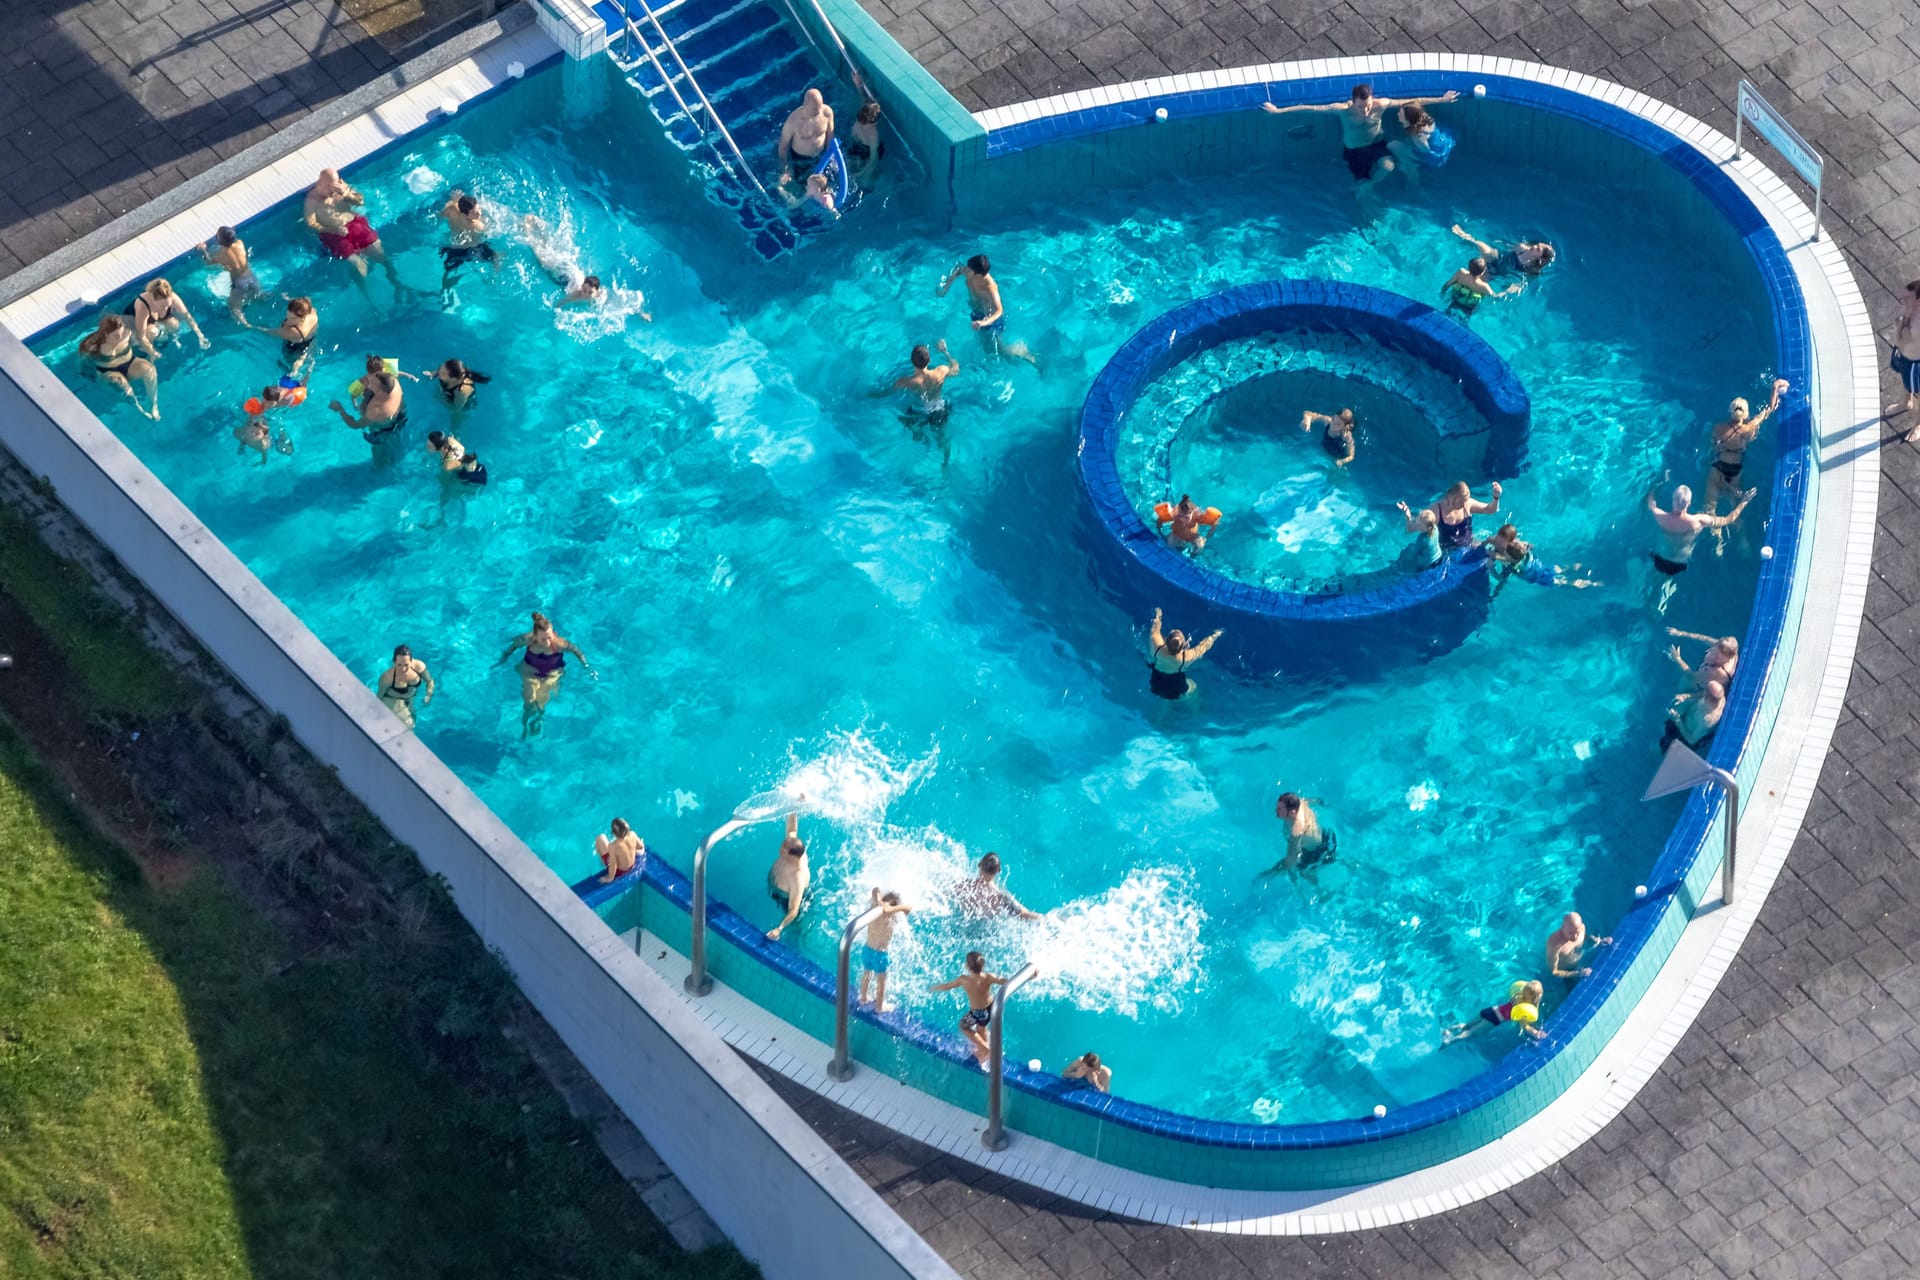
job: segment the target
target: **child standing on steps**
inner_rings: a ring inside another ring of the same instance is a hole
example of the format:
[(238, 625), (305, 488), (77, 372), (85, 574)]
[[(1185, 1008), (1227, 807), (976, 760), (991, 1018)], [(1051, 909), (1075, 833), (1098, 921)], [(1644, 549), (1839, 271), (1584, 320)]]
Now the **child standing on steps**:
[(886, 1013), (885, 993), (889, 963), (888, 950), (897, 916), (911, 912), (912, 907), (902, 904), (899, 893), (891, 891), (884, 893), (877, 886), (871, 890), (870, 905), (882, 909), (882, 914), (867, 927), (866, 942), (862, 950), (862, 970), (859, 997), (861, 1003), (868, 1003), (869, 978), (873, 980), (873, 1004), (876, 1012)]

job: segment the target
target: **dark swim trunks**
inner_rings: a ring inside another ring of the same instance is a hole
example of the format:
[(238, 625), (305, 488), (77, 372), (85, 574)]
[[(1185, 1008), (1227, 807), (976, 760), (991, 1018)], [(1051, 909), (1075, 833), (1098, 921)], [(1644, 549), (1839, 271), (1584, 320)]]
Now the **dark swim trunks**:
[(1653, 564), (1661, 573), (1671, 576), (1675, 576), (1685, 572), (1689, 566), (1686, 562), (1670, 560), (1655, 551), (1651, 557)]
[(1342, 155), (1355, 181), (1366, 181), (1372, 178), (1375, 168), (1381, 160), (1387, 157), (1389, 150), (1387, 138), (1381, 137), (1361, 148), (1343, 148)]
[(445, 267), (450, 269), (472, 260), (490, 264), (498, 260), (498, 252), (488, 243), (482, 242), (471, 245), (451, 245), (442, 247), (439, 252)]
[(1717, 459), (1712, 465), (1714, 470), (1729, 482), (1737, 481), (1743, 468), (1743, 462), (1739, 461), (1730, 462), (1723, 459)]
[(1889, 368), (1901, 377), (1902, 383), (1910, 395), (1920, 394), (1920, 361), (1909, 359), (1902, 354), (1897, 347), (1892, 347)]

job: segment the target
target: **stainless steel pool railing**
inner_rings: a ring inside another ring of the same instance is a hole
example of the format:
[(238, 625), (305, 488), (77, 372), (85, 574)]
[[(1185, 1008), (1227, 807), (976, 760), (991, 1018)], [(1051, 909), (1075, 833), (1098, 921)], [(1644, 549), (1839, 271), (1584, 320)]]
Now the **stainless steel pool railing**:
[(707, 866), (712, 849), (727, 838), (757, 821), (736, 816), (717, 828), (700, 844), (694, 855), (691, 880), (692, 884), (690, 907), (690, 951), (691, 969), (683, 984), (685, 991), (694, 996), (706, 996), (712, 991), (713, 981), (707, 969)]
[(828, 1077), (838, 1082), (846, 1082), (854, 1074), (850, 1053), (851, 953), (858, 932), (880, 918), (886, 909), (883, 905), (875, 904), (856, 915), (845, 927), (839, 945), (836, 969), (835, 1035), (833, 1056), (827, 1068)]
[(732, 163), (721, 154), (722, 166), (732, 171), (737, 166), (737, 176), (743, 177), (764, 199), (768, 193), (746, 161), (733, 137), (647, 0), (634, 0), (654, 30), (687, 84), (693, 91), (705, 115), (704, 123), (686, 101), (656, 54), (651, 44), (637, 28), (627, 7), (628, 0), (620, 0), (621, 15), (630, 40), (637, 39), (642, 49), (683, 113), (706, 138), (710, 130), (717, 133), (731, 155)]
[[(841, 62), (853, 87), (858, 91), (864, 101), (871, 102), (874, 98), (838, 31), (823, 9), (818, 0), (806, 0), (830, 37), (839, 54)], [(811, 28), (802, 20), (792, 0), (781, 0), (799, 32), (818, 49), (820, 43), (813, 37)]]
[(1009, 997), (1039, 974), (1040, 970), (1034, 963), (1028, 962), (993, 993), (991, 1004), (992, 1014), (989, 1028), (988, 1089), (988, 1124), (982, 1136), (983, 1145), (990, 1151), (1004, 1151), (1009, 1141), (1003, 1123), (1003, 1078), (1005, 1007)]

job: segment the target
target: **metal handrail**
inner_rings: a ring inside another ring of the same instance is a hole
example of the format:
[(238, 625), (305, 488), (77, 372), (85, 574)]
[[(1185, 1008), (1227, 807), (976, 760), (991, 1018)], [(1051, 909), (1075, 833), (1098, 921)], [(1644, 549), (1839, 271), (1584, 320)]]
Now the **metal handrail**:
[[(867, 87), (864, 79), (837, 30), (817, 0), (807, 0), (836, 46), (852, 83), (865, 101), (876, 101), (875, 97)], [(809, 27), (801, 19), (791, 0), (782, 0), (797, 28), (809, 38), (809, 42), (818, 46), (818, 41), (813, 39)]]
[(841, 938), (837, 957), (834, 1054), (827, 1068), (828, 1077), (839, 1082), (846, 1082), (853, 1074), (850, 1051), (851, 951), (857, 932), (875, 922), (885, 913), (885, 905), (877, 904), (867, 908), (847, 924)]
[(734, 817), (711, 833), (696, 850), (693, 861), (690, 912), (691, 925), (690, 944), (691, 971), (682, 986), (693, 996), (706, 996), (713, 989), (713, 980), (707, 970), (706, 944), (707, 926), (707, 864), (711, 850), (721, 842), (756, 821)]
[[(622, 7), (621, 14), (629, 43), (638, 42), (683, 115), (698, 127), (696, 114), (686, 101), (644, 37), (633, 22), (631, 17)], [(701, 128), (700, 134), (721, 169), (731, 172), (734, 166), (712, 141), (711, 133)]]
[(1738, 845), (1738, 825), (1740, 814), (1740, 786), (1735, 774), (1715, 766), (1710, 768), (1710, 778), (1724, 793), (1723, 811), (1724, 831), (1723, 839), (1722, 904), (1732, 906), (1735, 896), (1736, 868)]
[(1009, 1142), (1003, 1123), (1003, 1047), (1005, 1004), (1011, 994), (1040, 974), (1036, 964), (1028, 962), (994, 992), (991, 1001), (992, 1014), (989, 1031), (988, 1086), (988, 1122), (982, 1137), (983, 1144), (990, 1152), (1004, 1150)]
[[(712, 127), (717, 130), (738, 163), (741, 171), (763, 198), (770, 198), (764, 187), (747, 163), (730, 132), (716, 112), (706, 94), (647, 0), (635, 0), (661, 37), (663, 43), (696, 95)], [(660, 64), (650, 45), (642, 38), (643, 47), (658, 70)], [(671, 89), (671, 79), (662, 70), (662, 74)], [(676, 91), (675, 96), (685, 110), (685, 104)], [(622, 13), (626, 17), (625, 0), (622, 0)]]

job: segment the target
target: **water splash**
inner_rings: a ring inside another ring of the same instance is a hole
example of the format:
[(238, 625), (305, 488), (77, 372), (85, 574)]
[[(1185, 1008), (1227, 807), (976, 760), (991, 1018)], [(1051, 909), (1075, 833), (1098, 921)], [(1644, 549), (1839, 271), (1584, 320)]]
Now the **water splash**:
[(805, 796), (805, 810), (844, 827), (871, 825), (883, 820), (887, 806), (930, 772), (937, 762), (939, 752), (937, 746), (921, 757), (898, 766), (858, 730), (829, 735), (827, 747), (809, 759), (797, 759), (776, 790), (793, 797)]
[(1119, 884), (1094, 897), (1076, 900), (1048, 913), (1034, 928), (1026, 956), (1042, 970), (1034, 992), (1068, 1000), (1080, 1009), (1136, 1017), (1144, 1006), (1164, 1012), (1178, 1012), (1183, 1000), (1203, 986), (1205, 948), (1200, 936), (1207, 917), (1194, 894), (1186, 872), (1168, 867), (1132, 868)]

